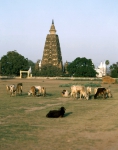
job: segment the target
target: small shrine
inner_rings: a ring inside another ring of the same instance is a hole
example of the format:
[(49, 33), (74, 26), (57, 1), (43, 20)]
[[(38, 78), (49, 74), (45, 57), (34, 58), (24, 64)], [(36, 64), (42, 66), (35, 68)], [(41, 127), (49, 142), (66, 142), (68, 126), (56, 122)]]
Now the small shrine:
[(32, 73), (31, 69), (31, 65), (28, 71), (21, 71), (20, 69), (20, 78), (24, 77), (23, 76), (23, 73), (26, 73), (27, 74), (27, 78), (33, 77), (32, 76), (31, 72)]

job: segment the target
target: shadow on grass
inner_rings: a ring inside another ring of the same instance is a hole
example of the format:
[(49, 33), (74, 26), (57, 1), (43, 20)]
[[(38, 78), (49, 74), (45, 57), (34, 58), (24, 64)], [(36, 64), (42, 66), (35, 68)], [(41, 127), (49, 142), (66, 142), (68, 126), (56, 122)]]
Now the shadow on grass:
[[(30, 95), (27, 94), (29, 93), (24, 93), (20, 94), (17, 94), (17, 96), (22, 97), (42, 97), (44, 96), (40, 95), (37, 94), (36, 96), (32, 96), (32, 94)], [(46, 93), (46, 95), (44, 97), (51, 97), (55, 95), (54, 94), (48, 93)]]
[(66, 117), (73, 113), (74, 112), (68, 112), (64, 114), (64, 117)]
[(89, 98), (89, 100), (94, 99), (94, 95), (90, 95)]
[(53, 96), (55, 94), (47, 93), (46, 92), (46, 96)]
[(114, 97), (109, 97), (103, 98), (103, 96), (100, 96), (96, 98), (94, 98), (94, 94), (92, 95), (90, 95), (89, 100), (105, 100), (112, 99)]
[(104, 99), (102, 97), (94, 98), (94, 95), (90, 95), (89, 98), (89, 100), (93, 100)]
[(28, 96), (28, 93), (24, 93), (20, 94), (17, 94), (17, 96), (22, 97)]

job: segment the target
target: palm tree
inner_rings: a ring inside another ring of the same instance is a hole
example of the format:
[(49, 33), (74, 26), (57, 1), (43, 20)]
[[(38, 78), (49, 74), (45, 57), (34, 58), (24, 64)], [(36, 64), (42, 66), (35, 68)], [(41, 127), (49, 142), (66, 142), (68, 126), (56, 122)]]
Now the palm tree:
[(110, 64), (109, 60), (107, 60), (105, 61), (106, 67), (106, 74), (108, 74), (107, 70), (107, 66)]

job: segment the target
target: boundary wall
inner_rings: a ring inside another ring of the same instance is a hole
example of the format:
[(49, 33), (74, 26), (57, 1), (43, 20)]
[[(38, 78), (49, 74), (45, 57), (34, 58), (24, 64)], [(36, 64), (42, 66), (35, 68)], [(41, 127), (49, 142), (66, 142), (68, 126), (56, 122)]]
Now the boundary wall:
[(101, 78), (96, 78), (98, 77), (93, 78), (85, 77), (87, 78), (83, 77), (85, 78), (81, 77), (32, 77), (24, 78), (12, 76), (0, 76), (0, 79), (28, 79), (26, 80), (31, 79), (52, 79), (57, 80), (55, 79), (60, 80), (97, 80), (101, 81), (103, 79)]

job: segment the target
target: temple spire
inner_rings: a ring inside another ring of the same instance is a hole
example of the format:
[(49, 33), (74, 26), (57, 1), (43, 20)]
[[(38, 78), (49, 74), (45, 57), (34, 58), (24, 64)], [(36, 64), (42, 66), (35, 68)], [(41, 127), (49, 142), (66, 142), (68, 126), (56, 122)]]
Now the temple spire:
[(54, 24), (54, 20), (52, 20), (52, 24), (50, 30), (49, 29), (50, 34), (56, 34), (56, 30)]
[(54, 20), (52, 18), (52, 24), (54, 24)]
[(41, 63), (41, 67), (46, 66), (44, 65), (49, 65), (49, 64), (61, 69), (62, 72), (63, 70), (63, 65), (62, 60), (61, 49), (58, 34), (57, 36), (54, 24), (54, 22), (52, 19), (51, 22), (50, 34), (47, 34), (46, 40), (45, 42), (43, 55)]

